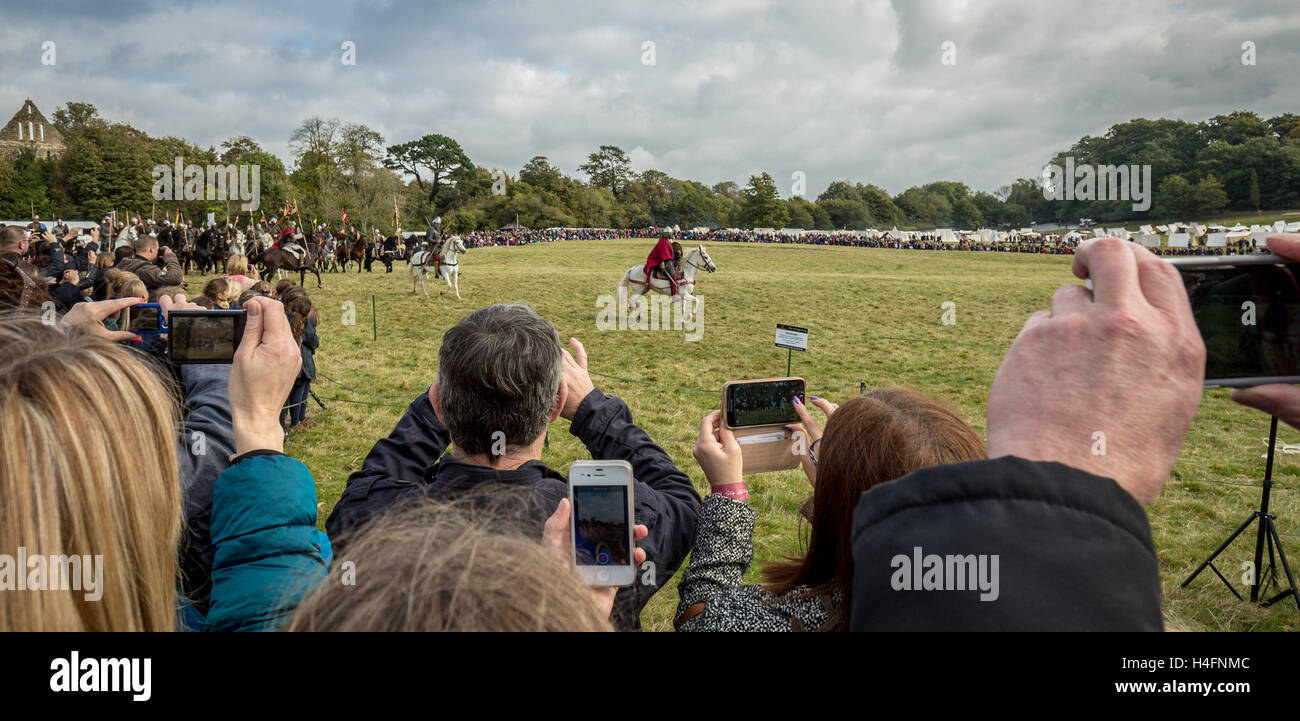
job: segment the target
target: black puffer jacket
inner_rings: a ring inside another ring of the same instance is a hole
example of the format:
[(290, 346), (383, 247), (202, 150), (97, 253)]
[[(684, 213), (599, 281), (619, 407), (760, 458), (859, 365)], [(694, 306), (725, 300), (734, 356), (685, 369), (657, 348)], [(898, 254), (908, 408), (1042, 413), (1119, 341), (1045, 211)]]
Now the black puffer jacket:
[(1002, 631), (1027, 630), (1162, 631), (1161, 588), (1156, 555), (1146, 515), (1135, 499), (1112, 480), (1059, 464), (1004, 458), (924, 468), (864, 493), (856, 509), (853, 542), (855, 571), (852, 594), (852, 630)]

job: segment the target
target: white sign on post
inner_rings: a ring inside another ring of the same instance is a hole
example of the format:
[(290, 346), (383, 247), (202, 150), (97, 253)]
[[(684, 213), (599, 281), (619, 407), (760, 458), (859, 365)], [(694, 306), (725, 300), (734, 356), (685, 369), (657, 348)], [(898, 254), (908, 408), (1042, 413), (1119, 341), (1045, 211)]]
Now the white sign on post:
[(782, 324), (777, 324), (775, 336), (775, 346), (795, 350), (806, 351), (808, 343), (808, 329), (799, 327)]

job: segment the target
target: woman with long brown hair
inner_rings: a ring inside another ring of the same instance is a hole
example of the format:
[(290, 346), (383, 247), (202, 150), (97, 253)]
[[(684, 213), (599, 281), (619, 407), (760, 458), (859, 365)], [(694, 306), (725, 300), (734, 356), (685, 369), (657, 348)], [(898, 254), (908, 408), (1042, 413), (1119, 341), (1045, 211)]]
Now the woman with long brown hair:
[(891, 387), (863, 394), (838, 407), (822, 398), (811, 400), (828, 415), (825, 432), (796, 397), (796, 404), (810, 446), (802, 460), (814, 493), (811, 505), (811, 531), (804, 555), (767, 564), (763, 569), (764, 585), (743, 585), (743, 576), (753, 558), (752, 536), (755, 514), (747, 502), (748, 492), (743, 479), (740, 449), (732, 432), (721, 425), (718, 410), (705, 417), (693, 452), (714, 491), (703, 503), (692, 559), (680, 582), (677, 628), (682, 631), (733, 631), (848, 630), (853, 564), (851, 541), (854, 511), (862, 494), (923, 467), (986, 458), (986, 443), (954, 411), (913, 391)]

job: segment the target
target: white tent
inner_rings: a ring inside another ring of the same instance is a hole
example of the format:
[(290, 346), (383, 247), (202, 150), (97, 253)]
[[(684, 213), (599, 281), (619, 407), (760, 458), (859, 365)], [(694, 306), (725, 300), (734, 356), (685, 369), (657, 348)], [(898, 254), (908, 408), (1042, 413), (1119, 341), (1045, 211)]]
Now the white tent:
[(1139, 241), (1142, 246), (1147, 247), (1159, 247), (1160, 243), (1160, 237), (1158, 234), (1150, 233), (1144, 233), (1140, 235)]
[(937, 231), (940, 241), (944, 243), (957, 243), (958, 240), (952, 229), (943, 228)]
[(1167, 246), (1173, 248), (1181, 248), (1188, 247), (1190, 239), (1190, 236), (1186, 233), (1171, 233), (1168, 237), (1167, 242)]
[(1292, 222), (1286, 224), (1285, 229), (1286, 232), (1300, 232), (1300, 222)]
[(1253, 241), (1253, 245), (1256, 247), (1264, 247), (1266, 244), (1266, 237), (1272, 233), (1265, 231), (1257, 231), (1250, 234)]
[(1227, 233), (1218, 232), (1208, 234), (1206, 243), (1207, 247), (1222, 247), (1226, 246), (1227, 240)]

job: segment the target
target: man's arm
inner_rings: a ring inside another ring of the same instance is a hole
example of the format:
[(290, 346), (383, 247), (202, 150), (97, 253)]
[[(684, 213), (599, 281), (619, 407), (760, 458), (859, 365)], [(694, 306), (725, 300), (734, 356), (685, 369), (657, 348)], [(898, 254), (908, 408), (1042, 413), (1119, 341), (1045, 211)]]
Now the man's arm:
[(582, 401), (573, 417), (570, 432), (582, 441), (594, 459), (625, 460), (633, 466), (636, 521), (649, 527), (649, 535), (638, 545), (646, 550), (648, 560), (652, 565), (643, 568), (654, 571), (650, 579), (639, 574), (635, 588), (638, 610), (658, 589), (659, 583), (674, 574), (690, 551), (695, 537), (701, 501), (690, 479), (646, 433), (632, 422), (630, 411), (622, 400), (593, 389)]
[(388, 437), (380, 440), (374, 445), (364, 461), (361, 469), (349, 476), (343, 493), (326, 522), (326, 528), (333, 540), (386, 510), (412, 491), (424, 485), (424, 472), (438, 460), (450, 444), (449, 432), (437, 417), (426, 392), (414, 400)]
[[(626, 460), (631, 464), (636, 482), (634, 489), (637, 522), (649, 527), (649, 535), (639, 545), (646, 550), (648, 561), (635, 586), (620, 593), (615, 612), (628, 607), (628, 595), (635, 593), (635, 609), (639, 610), (664, 580), (670, 578), (688, 554), (695, 536), (701, 501), (688, 476), (676, 467), (666, 453), (641, 429), (632, 422), (630, 411), (620, 399), (604, 394), (594, 387), (587, 369), (587, 355), (577, 338), (569, 340), (574, 352), (562, 351), (563, 382), (566, 390), (561, 416), (571, 421), (570, 432), (583, 441), (593, 458)], [(648, 579), (643, 572), (652, 571)]]

